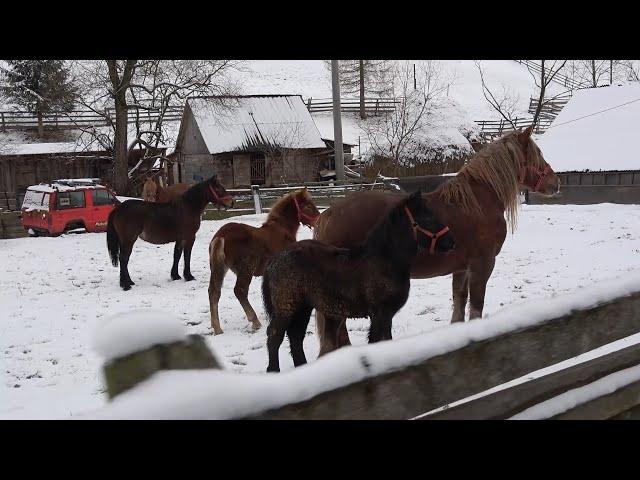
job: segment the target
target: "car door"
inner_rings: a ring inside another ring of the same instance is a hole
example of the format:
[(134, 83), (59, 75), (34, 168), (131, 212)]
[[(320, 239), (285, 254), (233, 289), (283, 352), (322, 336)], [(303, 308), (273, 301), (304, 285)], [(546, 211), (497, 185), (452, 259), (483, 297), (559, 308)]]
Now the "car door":
[(52, 230), (55, 230), (51, 233), (62, 233), (66, 227), (72, 224), (84, 224), (87, 229), (89, 226), (85, 224), (86, 201), (84, 190), (70, 190), (68, 191), (58, 191), (56, 194), (56, 220)]
[(117, 202), (116, 198), (106, 189), (93, 189), (91, 192), (91, 224), (92, 231), (106, 231), (108, 217)]

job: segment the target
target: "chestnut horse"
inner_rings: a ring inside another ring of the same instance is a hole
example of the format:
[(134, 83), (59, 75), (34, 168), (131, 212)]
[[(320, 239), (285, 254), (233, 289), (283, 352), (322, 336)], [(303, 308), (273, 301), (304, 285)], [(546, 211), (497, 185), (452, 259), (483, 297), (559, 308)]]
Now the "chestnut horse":
[(253, 276), (262, 276), (267, 262), (273, 255), (296, 241), (297, 232), (300, 224), (312, 227), (320, 214), (306, 188), (286, 194), (272, 207), (264, 224), (259, 228), (234, 222), (223, 225), (216, 233), (210, 243), (209, 252), (211, 274), (209, 288), (211, 323), (215, 335), (223, 333), (219, 320), (218, 307), (224, 276), (229, 268), (237, 275), (234, 292), (253, 328), (258, 329), (262, 326), (248, 299), (248, 291)]
[(179, 183), (166, 187), (161, 186), (151, 178), (147, 178), (143, 187), (142, 198), (144, 201), (161, 203), (167, 203), (178, 198), (186, 191), (190, 188), (190, 185), (185, 183)]
[[(507, 226), (513, 231), (516, 227), (520, 187), (551, 196), (559, 191), (560, 182), (531, 137), (532, 127), (520, 132), (513, 132), (490, 144), (474, 155), (455, 177), (432, 192), (423, 194), (423, 200), (441, 222), (449, 226), (457, 247), (450, 252), (432, 255), (423, 252), (414, 259), (411, 272), (411, 278), (428, 278), (452, 274), (453, 308), (451, 322), (464, 322), (467, 300), (470, 299), (470, 319), (482, 317), (486, 286), (506, 236)], [(314, 231), (314, 238), (339, 247), (350, 247), (362, 241), (375, 223), (401, 199), (398, 195), (372, 191), (354, 195), (335, 203), (320, 216)], [(316, 323), (321, 346), (320, 355), (350, 343), (344, 317), (330, 316), (316, 310)]]
[(146, 202), (139, 200), (128, 200), (118, 205), (109, 215), (107, 227), (107, 244), (112, 263), (116, 267), (120, 261), (120, 285), (126, 292), (135, 283), (131, 280), (127, 266), (133, 246), (138, 237), (153, 244), (163, 244), (175, 242), (173, 265), (171, 271), (171, 279), (176, 280), (181, 278), (178, 273), (178, 263), (184, 249), (184, 276), (186, 281), (194, 280), (190, 270), (190, 257), (196, 234), (200, 226), (202, 213), (209, 202), (229, 208), (233, 205), (233, 201), (215, 175), (209, 179), (193, 186), (176, 200), (165, 204)]

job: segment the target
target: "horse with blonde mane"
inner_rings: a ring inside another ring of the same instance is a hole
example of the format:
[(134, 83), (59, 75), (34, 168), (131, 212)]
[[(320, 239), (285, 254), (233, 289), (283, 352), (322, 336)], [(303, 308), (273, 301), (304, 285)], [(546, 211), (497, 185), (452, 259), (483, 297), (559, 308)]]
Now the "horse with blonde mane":
[[(452, 274), (453, 309), (451, 322), (464, 322), (467, 300), (470, 304), (469, 319), (482, 317), (487, 282), (494, 268), (496, 256), (500, 253), (509, 226), (512, 232), (516, 228), (519, 203), (519, 191), (523, 188), (546, 195), (553, 195), (559, 191), (560, 182), (531, 137), (532, 126), (523, 131), (510, 133), (490, 144), (473, 156), (457, 175), (434, 191), (423, 195), (423, 200), (441, 222), (448, 225), (456, 243), (455, 249), (445, 253), (422, 253), (413, 260), (410, 278), (428, 278)], [(372, 226), (401, 200), (402, 195), (371, 191), (354, 194), (334, 204), (322, 213), (314, 231), (314, 238), (338, 247), (350, 248), (363, 241)], [(344, 318), (316, 311), (316, 321), (320, 344), (320, 355), (350, 343)]]
[(178, 183), (167, 187), (163, 187), (160, 185), (149, 176), (143, 185), (142, 198), (144, 201), (160, 203), (168, 203), (181, 197), (183, 193), (187, 191), (190, 187), (190, 185), (185, 183)]
[(253, 277), (263, 276), (268, 259), (296, 241), (297, 232), (300, 224), (313, 227), (320, 213), (314, 204), (308, 191), (304, 188), (287, 194), (272, 207), (266, 220), (260, 228), (234, 222), (225, 224), (217, 231), (210, 243), (209, 252), (211, 274), (209, 288), (211, 323), (215, 335), (223, 333), (219, 319), (218, 307), (223, 281), (227, 271), (231, 269), (237, 276), (234, 292), (254, 330), (262, 327), (248, 299), (249, 287)]

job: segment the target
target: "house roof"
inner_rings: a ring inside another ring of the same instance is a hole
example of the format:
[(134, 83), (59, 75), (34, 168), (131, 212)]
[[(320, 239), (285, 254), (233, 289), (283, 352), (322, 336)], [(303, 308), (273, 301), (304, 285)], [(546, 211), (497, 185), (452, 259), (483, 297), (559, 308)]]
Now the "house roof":
[(292, 148), (326, 148), (318, 130), (300, 95), (252, 95), (250, 96), (227, 96), (192, 98), (187, 103), (193, 113), (197, 125), (210, 154), (247, 150), (260, 146)]
[(640, 170), (640, 148), (638, 148), (638, 133), (640, 129), (640, 83), (587, 89), (577, 91), (562, 110), (545, 133), (538, 138), (537, 142), (546, 160), (556, 172), (589, 170), (596, 171), (625, 170)]

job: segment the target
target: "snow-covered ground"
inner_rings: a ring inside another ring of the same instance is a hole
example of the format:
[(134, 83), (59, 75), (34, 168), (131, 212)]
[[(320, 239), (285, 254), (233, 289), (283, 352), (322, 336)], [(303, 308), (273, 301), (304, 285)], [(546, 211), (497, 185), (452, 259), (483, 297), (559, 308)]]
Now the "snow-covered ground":
[[(169, 277), (173, 245), (156, 246), (140, 241), (135, 244), (130, 263), (130, 272), (136, 284), (128, 293), (118, 287), (118, 271), (109, 264), (104, 234), (67, 235), (56, 238), (29, 238), (0, 241), (0, 374), (0, 418), (64, 418), (99, 408), (106, 400), (100, 371), (102, 359), (91, 348), (95, 328), (108, 316), (133, 309), (159, 309), (176, 315), (185, 323), (188, 333), (209, 334), (207, 244), (223, 221), (205, 221), (199, 231), (192, 257), (193, 282), (170, 282)], [(503, 306), (534, 300), (596, 284), (640, 267), (640, 206), (603, 204), (586, 206), (523, 206), (518, 230), (507, 238), (488, 286), (485, 313), (491, 315)], [(263, 373), (267, 363), (265, 328), (253, 333), (249, 330), (242, 310), (233, 294), (234, 274), (228, 273), (219, 307), (224, 335), (205, 337), (229, 371)], [(448, 327), (451, 310), (450, 276), (413, 281), (409, 301), (394, 319), (393, 338), (406, 337)], [(353, 344), (365, 344), (369, 320), (348, 320), (348, 326)], [(260, 292), (260, 279), (253, 279), (249, 298), (262, 322), (266, 323)], [(305, 350), (310, 363), (317, 357), (318, 345), (312, 320), (305, 343)], [(286, 339), (280, 353), (282, 370), (293, 369)], [(257, 227), (264, 219), (264, 215), (251, 215), (234, 219)], [(306, 228), (300, 230), (299, 239), (310, 238), (311, 232)]]

